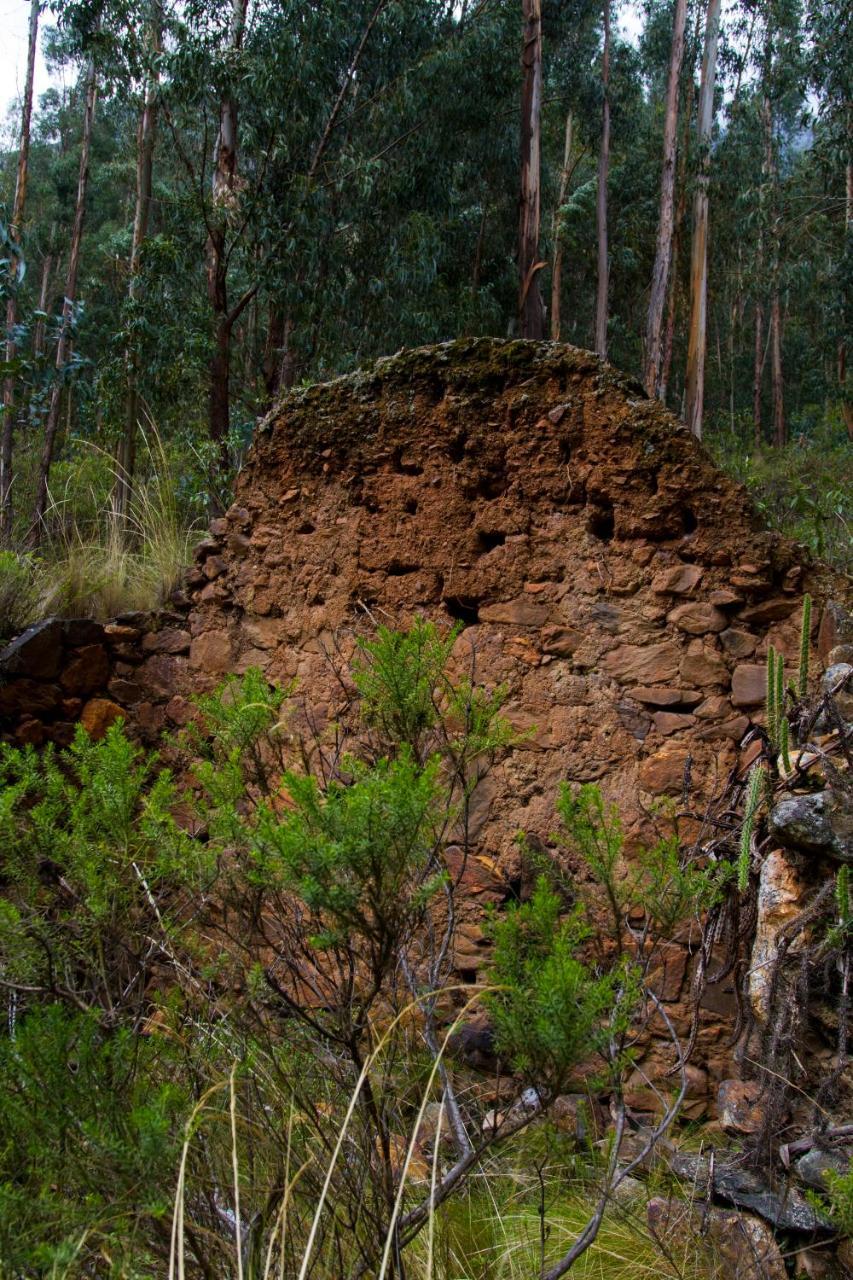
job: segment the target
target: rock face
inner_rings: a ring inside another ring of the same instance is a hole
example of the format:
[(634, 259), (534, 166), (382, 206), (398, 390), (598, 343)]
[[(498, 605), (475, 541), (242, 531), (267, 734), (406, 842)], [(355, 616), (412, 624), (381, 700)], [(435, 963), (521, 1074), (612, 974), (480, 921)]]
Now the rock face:
[(840, 786), (815, 793), (783, 796), (774, 806), (769, 816), (769, 829), (774, 838), (787, 847), (825, 854), (842, 861), (853, 862), (853, 794)]
[[(519, 875), (517, 832), (546, 845), (554, 828), (558, 783), (597, 780), (623, 813), (629, 851), (654, 834), (647, 813), (658, 796), (688, 797), (690, 813), (700, 814), (740, 759), (739, 743), (761, 709), (768, 642), (796, 665), (802, 593), (815, 599), (815, 638), (833, 582), (780, 536), (762, 530), (745, 491), (720, 473), (682, 425), (631, 381), (586, 352), (557, 344), (470, 339), (401, 354), (360, 373), (288, 395), (262, 425), (238, 482), (235, 503), (199, 546), (183, 605), (149, 619), (127, 619), (75, 640), (75, 655), (54, 650), (54, 631), (40, 643), (37, 677), (17, 652), (0, 656), (0, 716), (6, 708), (13, 733), (54, 732), (54, 724), (77, 718), (93, 696), (125, 709), (134, 731), (149, 740), (193, 714), (187, 695), (213, 687), (225, 674), (259, 667), (272, 682), (295, 682), (306, 731), (319, 732), (342, 714), (342, 673), (357, 641), (379, 621), (404, 628), (418, 612), (445, 626), (460, 626), (453, 658), (486, 686), (507, 686), (506, 716), (525, 736), (478, 795), (475, 846), (467, 862), (473, 899), (481, 898), (484, 858), (499, 901)], [(721, 1014), (703, 1009), (696, 1058), (711, 1059), (704, 1086), (711, 1098), (729, 1071), (719, 1052)], [(665, 995), (674, 1015), (689, 986), (692, 958), (681, 943), (681, 962), (669, 965)], [(459, 964), (473, 982), (484, 951), (476, 923), (469, 921)], [(643, 1069), (672, 1064), (653, 1044)], [(99, 706), (88, 714), (101, 725), (115, 713)], [(698, 819), (684, 818), (682, 836), (698, 831)], [(79, 705), (65, 716), (59, 704), (73, 696)], [(37, 715), (22, 710), (28, 698), (41, 701)], [(71, 694), (60, 679), (72, 659)], [(830, 638), (839, 643), (835, 613)]]

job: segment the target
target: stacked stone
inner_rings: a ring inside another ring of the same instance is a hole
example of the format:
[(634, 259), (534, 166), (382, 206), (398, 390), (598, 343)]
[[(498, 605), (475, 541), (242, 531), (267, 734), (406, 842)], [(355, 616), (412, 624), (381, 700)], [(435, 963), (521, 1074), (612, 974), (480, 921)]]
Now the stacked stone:
[(78, 721), (97, 740), (119, 719), (124, 719), (138, 735), (149, 741), (166, 726), (183, 724), (190, 712), (190, 702), (177, 691), (184, 687), (190, 636), (185, 629), (185, 616), (173, 610), (159, 610), (152, 613), (125, 613), (107, 624), (88, 619), (49, 619), (30, 627), (0, 652), (0, 739), (38, 746), (50, 742), (63, 747), (71, 742)]

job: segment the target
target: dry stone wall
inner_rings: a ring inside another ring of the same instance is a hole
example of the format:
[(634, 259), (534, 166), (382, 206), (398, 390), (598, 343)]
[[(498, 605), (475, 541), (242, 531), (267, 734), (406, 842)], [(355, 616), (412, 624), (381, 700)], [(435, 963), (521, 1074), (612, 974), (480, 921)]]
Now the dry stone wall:
[[(745, 491), (722, 474), (682, 425), (631, 381), (587, 353), (563, 345), (478, 339), (402, 353), (367, 371), (289, 395), (259, 429), (229, 512), (214, 521), (171, 612), (123, 620), (82, 637), (62, 631), (62, 649), (36, 674), (0, 655), (0, 707), (19, 739), (62, 738), (76, 716), (128, 714), (136, 732), (149, 739), (191, 715), (188, 693), (211, 687), (228, 673), (259, 667), (272, 682), (295, 682), (302, 727), (315, 736), (345, 713), (341, 674), (358, 638), (380, 621), (403, 628), (418, 612), (445, 625), (462, 624), (453, 657), (486, 685), (507, 685), (506, 716), (525, 737), (477, 791), (471, 828), (474, 847), (465, 878), (469, 906), (460, 931), (455, 963), (473, 982), (484, 959), (481, 904), (504, 900), (521, 875), (517, 832), (547, 847), (554, 825), (558, 783), (596, 780), (624, 814), (629, 850), (654, 835), (656, 805), (671, 800), (688, 840), (707, 830), (715, 795), (746, 760), (741, 744), (762, 713), (765, 656), (770, 643), (796, 664), (803, 592), (815, 597), (813, 644), (825, 654), (841, 640), (842, 613), (827, 600), (841, 589), (795, 545), (761, 528)], [(725, 985), (706, 994), (689, 1105), (700, 1115), (730, 1069), (724, 1043), (734, 992)], [(664, 951), (659, 986), (676, 1026), (686, 1030), (693, 938), (685, 934)], [(640, 1107), (664, 1050), (652, 1042), (635, 1080), (633, 1102)], [(36, 688), (46, 705), (23, 705)]]

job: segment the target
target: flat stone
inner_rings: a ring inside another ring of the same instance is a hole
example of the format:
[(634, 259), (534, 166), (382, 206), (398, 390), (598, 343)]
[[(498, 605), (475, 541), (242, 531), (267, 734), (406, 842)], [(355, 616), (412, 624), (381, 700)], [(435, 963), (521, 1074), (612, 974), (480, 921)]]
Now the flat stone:
[(720, 642), (724, 649), (732, 658), (739, 660), (751, 656), (754, 652), (758, 643), (758, 638), (749, 632), (733, 628), (728, 628), (720, 633)]
[(665, 736), (688, 729), (695, 725), (695, 717), (691, 714), (684, 714), (662, 711), (654, 714), (652, 718), (656, 731), (660, 734)]
[(719, 608), (724, 608), (729, 607), (743, 603), (743, 597), (738, 593), (729, 589), (716, 589), (709, 594), (709, 602)]
[(701, 701), (703, 695), (695, 690), (666, 687), (635, 686), (626, 691), (629, 696), (644, 704), (664, 708), (679, 706), (692, 706)]
[(697, 601), (680, 605), (669, 613), (668, 620), (680, 630), (689, 634), (696, 635), (720, 632), (727, 627), (728, 621), (725, 614), (710, 603)]
[(763, 704), (766, 696), (767, 682), (767, 668), (762, 664), (741, 664), (735, 668), (732, 678), (732, 702), (735, 707), (757, 706)]
[(788, 597), (775, 597), (744, 609), (738, 615), (741, 620), (748, 623), (760, 625), (786, 618), (802, 603), (799, 599)]
[(666, 641), (661, 643), (645, 646), (620, 645), (603, 656), (601, 665), (603, 672), (624, 684), (631, 684), (649, 687), (672, 684), (677, 678), (680, 650), (674, 642)]
[(190, 648), (191, 640), (190, 632), (170, 626), (157, 631), (147, 633), (142, 640), (142, 650), (146, 653), (161, 653), (178, 654), (188, 652)]
[(726, 739), (739, 743), (749, 728), (750, 722), (746, 716), (736, 716), (721, 722), (713, 722), (698, 731), (697, 736), (701, 741), (711, 741), (721, 739)]
[(730, 699), (724, 695), (717, 694), (706, 698), (696, 709), (694, 713), (698, 720), (716, 720), (731, 715), (732, 709)]
[(519, 626), (541, 627), (547, 622), (552, 611), (549, 605), (534, 604), (527, 596), (520, 596), (512, 600), (482, 607), (479, 611), (480, 622), (504, 624)]
[(651, 585), (654, 592), (661, 594), (685, 594), (693, 590), (701, 580), (704, 570), (699, 566), (688, 564), (678, 564), (655, 575)]

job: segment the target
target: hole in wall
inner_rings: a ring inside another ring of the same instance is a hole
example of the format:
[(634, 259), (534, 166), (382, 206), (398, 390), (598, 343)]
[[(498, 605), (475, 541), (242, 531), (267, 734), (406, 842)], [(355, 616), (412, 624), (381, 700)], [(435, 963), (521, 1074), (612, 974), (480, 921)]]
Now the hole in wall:
[(587, 531), (601, 541), (610, 541), (614, 538), (615, 522), (613, 506), (591, 508), (587, 520)]
[(447, 455), (451, 462), (458, 464), (462, 462), (465, 454), (465, 450), (467, 442), (467, 434), (464, 430), (460, 430), (453, 437), (447, 447)]
[(414, 516), (418, 510), (418, 504), (416, 498), (407, 498), (403, 504), (403, 508), (406, 513)]
[(405, 475), (418, 476), (423, 475), (423, 467), (419, 464), (415, 462), (404, 458), (402, 449), (395, 449), (392, 455), (392, 464), (396, 473)]
[(477, 981), (477, 970), (474, 968), (460, 968), (458, 972), (463, 984), (468, 985), (476, 985)]
[(684, 532), (688, 534), (695, 532), (698, 527), (698, 520), (694, 512), (688, 508), (684, 508), (682, 512), (682, 520)]
[(392, 560), (387, 567), (386, 573), (390, 577), (395, 577), (404, 576), (418, 570), (419, 566), (417, 565), (401, 561)]
[(478, 548), (487, 553), (492, 550), (505, 544), (507, 535), (503, 532), (499, 531), (486, 531), (480, 530), (476, 533)]
[(443, 602), (452, 619), (460, 622), (465, 626), (477, 625), (479, 621), (479, 612), (478, 601), (471, 597), (459, 596), (447, 597)]
[(315, 532), (315, 526), (311, 521), (306, 520), (301, 522), (296, 531), (297, 533), (306, 535)]

